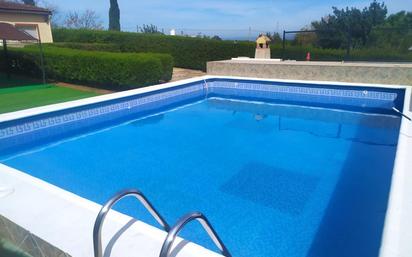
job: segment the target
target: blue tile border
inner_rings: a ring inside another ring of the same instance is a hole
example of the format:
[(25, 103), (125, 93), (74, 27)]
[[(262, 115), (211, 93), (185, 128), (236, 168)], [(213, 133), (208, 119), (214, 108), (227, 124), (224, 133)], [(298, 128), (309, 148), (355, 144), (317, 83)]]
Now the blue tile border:
[(215, 80), (208, 83), (210, 94), (214, 94), (217, 96), (236, 97), (266, 100), (274, 100), (287, 101), (299, 103), (316, 103), (346, 106), (352, 106), (364, 108), (375, 108), (390, 109), (394, 105), (398, 106), (403, 104), (402, 98), (404, 90), (402, 89), (397, 90), (391, 89), (392, 90), (370, 87), (343, 86), (302, 84), (292, 83), (273, 83), (250, 81), (237, 81)]
[(140, 108), (140, 111), (144, 110), (152, 104), (167, 100), (177, 101), (182, 100), (181, 97), (195, 94), (196, 93), (203, 92), (203, 84), (196, 85), (187, 87), (141, 97), (137, 97), (133, 99), (114, 103), (108, 103), (104, 105), (81, 110), (77, 110), (64, 114), (59, 114), (31, 121), (22, 121), (21, 123), (3, 128), (0, 125), (0, 140), (6, 138), (31, 132), (43, 129), (61, 125), (73, 122), (77, 122), (96, 117), (120, 111), (131, 110), (129, 109)]
[(246, 90), (264, 92), (279, 93), (283, 93), (305, 95), (325, 96), (332, 97), (344, 97), (355, 98), (368, 99), (381, 100), (394, 101), (397, 97), (397, 93), (385, 92), (370, 90), (363, 88), (362, 90), (350, 89), (340, 89), (321, 87), (300, 86), (278, 85), (272, 85), (257, 83), (221, 82), (221, 81), (208, 83), (211, 92), (218, 92), (219, 89)]
[(216, 96), (232, 98), (282, 102), (282, 101), (300, 104), (313, 105), (317, 103), (333, 106), (353, 106), (363, 108), (368, 111), (366, 107), (390, 110), (394, 105), (399, 109), (403, 108), (404, 89), (395, 89), (367, 87), (324, 85), (291, 83), (232, 79), (206, 79), (174, 87), (121, 98), (48, 113), (0, 123), (0, 156), (4, 151), (8, 152), (12, 149), (19, 149), (19, 146), (56, 139), (62, 136), (68, 136), (74, 133), (81, 133), (83, 129), (97, 129), (111, 121), (129, 118), (161, 111), (162, 108), (169, 108), (190, 101), (202, 99), (211, 96)]

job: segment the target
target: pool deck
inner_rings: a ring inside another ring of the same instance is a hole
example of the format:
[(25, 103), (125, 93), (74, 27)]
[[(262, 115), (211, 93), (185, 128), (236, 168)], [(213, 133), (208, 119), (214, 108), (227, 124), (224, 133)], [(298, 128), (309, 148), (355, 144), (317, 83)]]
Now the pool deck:
[(203, 76), (207, 74), (206, 73), (202, 71), (198, 70), (187, 69), (174, 67), (173, 69), (173, 73), (172, 77), (171, 82), (186, 79)]
[[(0, 214), (59, 249), (74, 257), (93, 257), (93, 243), (92, 234), (94, 222), (101, 207), (100, 205), (36, 178), (0, 163), (0, 189), (10, 190), (9, 194), (0, 194)], [(113, 210), (108, 215), (104, 224), (102, 236), (103, 248), (110, 257), (158, 257), (164, 240), (166, 236), (166, 232)], [(148, 87), (93, 97), (84, 99), (34, 108), (0, 115), (0, 122), (30, 116), (55, 110), (59, 110), (82, 105), (168, 88), (199, 80), (199, 78), (195, 78)], [(216, 257), (220, 255), (203, 247), (177, 238), (171, 256), (186, 257)], [(169, 221), (173, 226), (174, 221)]]
[[(14, 192), (0, 199), (0, 213), (14, 222), (27, 229), (32, 233), (74, 257), (93, 257), (93, 243), (92, 234), (94, 222), (101, 207), (100, 205), (25, 174), (19, 171), (0, 164), (0, 182), (13, 188)], [(129, 217), (116, 211), (111, 211), (108, 216), (103, 226), (102, 240), (104, 249), (109, 252), (111, 257), (158, 257), (166, 232)], [(186, 257), (202, 256), (207, 257), (215, 257), (220, 256), (200, 246), (178, 239), (179, 256)]]
[[(88, 257), (93, 256), (92, 232), (95, 219), (101, 207), (100, 205), (71, 193), (27, 174), (4, 165), (0, 163), (0, 188), (10, 188), (11, 194), (0, 196), (0, 213), (4, 216), (74, 257)], [(410, 257), (412, 252), (412, 204), (412, 177), (410, 173), (412, 162), (410, 155), (412, 151), (412, 123), (404, 118), (402, 121), (393, 175), (388, 209), (386, 217), (380, 257)], [(103, 231), (103, 246), (109, 245), (107, 252), (113, 257), (141, 256), (149, 257), (158, 255), (166, 233), (156, 228), (113, 210), (108, 216)], [(205, 76), (192, 79), (95, 97), (0, 115), (0, 122), (66, 108), (147, 92), (154, 90), (172, 87), (191, 82), (204, 80), (216, 76)], [(179, 239), (180, 243), (172, 256), (191, 257), (191, 256), (210, 257), (220, 255), (195, 244), (186, 242)], [(405, 114), (412, 116), (411, 102), (412, 92), (411, 86), (406, 88), (405, 106), (404, 110)], [(389, 87), (384, 85), (362, 85), (368, 86)], [(347, 83), (333, 83), (341, 85), (354, 85)], [(315, 83), (327, 83), (316, 81)]]
[(333, 81), (357, 83), (372, 83), (394, 85), (412, 85), (412, 63), (390, 63), (368, 62), (329, 62), (307, 61), (281, 61), (277, 59), (234, 58), (230, 60), (207, 62), (207, 74), (221, 76), (221, 75), (230, 76), (253, 77), (272, 79), (283, 79), (325, 81)]
[[(412, 195), (412, 161), (411, 157), (412, 149), (412, 122), (403, 117), (401, 125), (397, 149), (389, 199), (388, 208), (386, 214), (385, 222), (380, 253), (380, 257), (408, 257), (412, 256)], [(412, 118), (412, 91), (409, 86), (406, 90), (404, 106), (404, 113)]]

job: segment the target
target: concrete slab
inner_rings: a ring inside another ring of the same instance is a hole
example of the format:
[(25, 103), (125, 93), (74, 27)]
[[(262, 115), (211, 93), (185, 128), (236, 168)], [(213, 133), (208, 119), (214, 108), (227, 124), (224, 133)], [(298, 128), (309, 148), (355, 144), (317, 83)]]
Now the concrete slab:
[(333, 81), (359, 83), (373, 83), (393, 85), (412, 85), (412, 63), (382, 63), (360, 62), (315, 62), (293, 61), (276, 61), (260, 59), (248, 59), (241, 58), (237, 59), (209, 62), (207, 64), (207, 75), (233, 76), (252, 77), (275, 79), (310, 80), (321, 81)]

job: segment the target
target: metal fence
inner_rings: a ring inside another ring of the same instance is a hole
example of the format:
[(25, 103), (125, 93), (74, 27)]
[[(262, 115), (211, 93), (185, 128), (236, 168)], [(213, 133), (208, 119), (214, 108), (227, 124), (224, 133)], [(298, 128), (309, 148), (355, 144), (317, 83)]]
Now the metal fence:
[(313, 30), (283, 31), (281, 58), (286, 59), (290, 58), (291, 49), (301, 48), (302, 50), (307, 49), (307, 52), (319, 50), (319, 55), (322, 59), (322, 50), (329, 51), (329, 54), (325, 60), (348, 61), (360, 60), (363, 61), (387, 61), (412, 62), (412, 27), (390, 27), (388, 28), (374, 28), (362, 34), (361, 31), (352, 30), (344, 32), (336, 30)]

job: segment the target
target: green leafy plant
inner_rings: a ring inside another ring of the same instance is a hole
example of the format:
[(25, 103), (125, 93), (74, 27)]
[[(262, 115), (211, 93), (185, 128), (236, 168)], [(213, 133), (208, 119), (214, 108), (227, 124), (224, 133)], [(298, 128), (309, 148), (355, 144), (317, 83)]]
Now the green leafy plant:
[[(250, 57), (254, 57), (255, 51), (255, 42), (249, 42), (221, 41), (208, 39), (150, 34), (142, 34), (126, 32), (56, 29), (53, 32), (54, 40), (61, 43), (53, 44), (60, 47), (67, 47), (77, 49), (117, 52), (154, 52), (167, 53), (173, 56), (175, 66), (183, 68), (202, 70), (206, 70), (206, 63), (210, 61), (223, 60), (241, 56)], [(363, 61), (412, 61), (412, 52), (406, 53), (401, 53), (395, 49), (389, 48), (378, 49), (376, 48), (369, 48), (353, 49), (349, 58), (345, 58), (346, 53), (344, 49), (336, 49), (320, 48), (313, 46), (293, 45), (287, 43), (284, 55), (285, 59), (301, 60), (305, 60), (307, 52), (311, 52), (311, 59), (321, 61), (340, 61), (344, 60)], [(271, 54), (272, 58), (281, 58), (282, 54), (282, 46), (280, 42), (271, 46)]]
[[(255, 43), (250, 42), (221, 41), (210, 39), (194, 38), (179, 36), (169, 36), (158, 34), (147, 34), (127, 32), (106, 31), (84, 30), (56, 29), (53, 32), (55, 42), (88, 43), (105, 43), (114, 44), (118, 46), (121, 52), (147, 52), (166, 53), (172, 55), (176, 67), (201, 70), (206, 70), (206, 61), (211, 61), (229, 59), (233, 57), (243, 56), (254, 57)], [(96, 50), (103, 45), (96, 45)], [(113, 48), (116, 52), (118, 48)]]
[[(45, 67), (48, 78), (66, 82), (75, 82), (94, 85), (109, 88), (116, 89), (117, 86), (138, 87), (159, 83), (159, 81), (169, 81), (172, 75), (173, 63), (172, 56), (164, 54), (142, 53), (121, 53), (77, 50), (66, 48), (61, 48), (49, 46), (44, 46)], [(19, 48), (10, 49), (10, 56), (13, 72), (34, 76), (40, 74), (39, 50), (34, 47)]]

